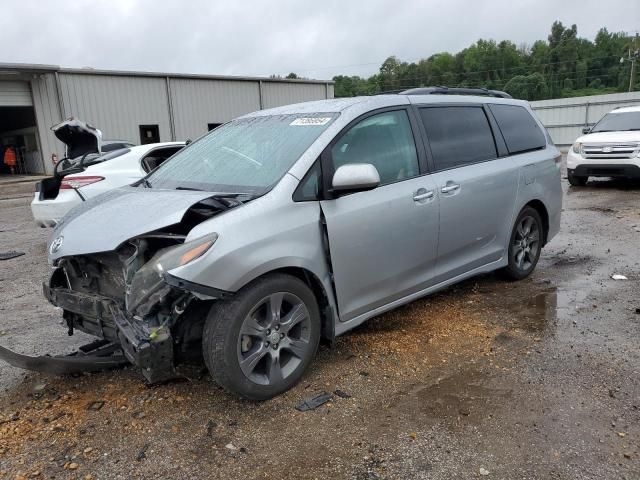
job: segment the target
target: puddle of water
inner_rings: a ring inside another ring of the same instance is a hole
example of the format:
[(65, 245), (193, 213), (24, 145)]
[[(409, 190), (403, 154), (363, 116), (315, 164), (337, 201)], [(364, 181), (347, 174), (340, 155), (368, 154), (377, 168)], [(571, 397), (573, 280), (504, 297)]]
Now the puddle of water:
[(587, 297), (587, 289), (565, 289), (551, 288), (533, 295), (526, 289), (516, 291), (497, 299), (500, 303), (494, 306), (506, 310), (508, 316), (514, 326), (530, 332), (548, 335), (554, 335), (559, 327), (566, 325), (571, 315), (584, 304)]
[(436, 422), (442, 422), (452, 428), (462, 423), (478, 424), (485, 418), (507, 404), (512, 396), (512, 391), (507, 388), (499, 388), (492, 385), (491, 377), (487, 374), (473, 368), (459, 371), (451, 375), (439, 379), (434, 383), (416, 383), (407, 392), (401, 393), (391, 405), (391, 410), (414, 420), (418, 417)]

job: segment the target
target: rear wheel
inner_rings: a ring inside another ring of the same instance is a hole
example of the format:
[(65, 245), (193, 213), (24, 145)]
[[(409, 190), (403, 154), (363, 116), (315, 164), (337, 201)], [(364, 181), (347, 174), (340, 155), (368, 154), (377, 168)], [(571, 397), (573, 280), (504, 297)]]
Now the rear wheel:
[(236, 294), (232, 299), (215, 303), (210, 310), (203, 333), (203, 355), (207, 366), (214, 380), (228, 391), (252, 400), (267, 400), (293, 387), (300, 379), (315, 355), (320, 340), (320, 316), (315, 296), (305, 283), (293, 276), (281, 274), (273, 274), (253, 282)]
[(534, 269), (539, 259), (542, 247), (543, 235), (543, 226), (541, 218), (538, 212), (533, 207), (525, 207), (518, 216), (514, 226), (510, 239), (508, 251), (508, 266), (501, 271), (508, 278), (514, 280), (520, 280), (529, 276)]
[(588, 180), (588, 176), (578, 176), (574, 175), (572, 171), (568, 171), (568, 181), (570, 185), (575, 186), (585, 186)]

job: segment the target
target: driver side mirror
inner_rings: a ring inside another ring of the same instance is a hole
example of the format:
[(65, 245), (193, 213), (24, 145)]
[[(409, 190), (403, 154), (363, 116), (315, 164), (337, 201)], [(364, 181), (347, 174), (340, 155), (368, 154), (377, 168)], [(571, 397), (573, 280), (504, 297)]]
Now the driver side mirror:
[(349, 192), (369, 190), (377, 187), (380, 183), (380, 179), (378, 171), (372, 164), (360, 163), (341, 165), (334, 173), (332, 181), (332, 189), (337, 192)]
[(591, 127), (583, 127), (582, 129), (582, 133), (585, 134), (589, 134), (591, 130)]

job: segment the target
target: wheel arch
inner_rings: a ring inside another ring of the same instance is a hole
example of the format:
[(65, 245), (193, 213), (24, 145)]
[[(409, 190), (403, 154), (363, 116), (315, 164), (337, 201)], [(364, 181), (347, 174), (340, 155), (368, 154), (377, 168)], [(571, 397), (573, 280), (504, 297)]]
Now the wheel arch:
[(286, 274), (297, 278), (306, 284), (310, 289), (314, 295), (318, 304), (321, 318), (321, 339), (327, 341), (332, 344), (335, 339), (335, 323), (337, 316), (333, 292), (329, 291), (317, 275), (309, 269), (299, 266), (282, 266), (262, 273), (251, 279), (247, 284), (269, 275), (276, 273)]
[(526, 207), (530, 207), (537, 211), (541, 218), (543, 223), (543, 246), (547, 244), (549, 230), (550, 226), (549, 221), (549, 216), (548, 209), (542, 201), (538, 199), (531, 200), (522, 207), (520, 211)]

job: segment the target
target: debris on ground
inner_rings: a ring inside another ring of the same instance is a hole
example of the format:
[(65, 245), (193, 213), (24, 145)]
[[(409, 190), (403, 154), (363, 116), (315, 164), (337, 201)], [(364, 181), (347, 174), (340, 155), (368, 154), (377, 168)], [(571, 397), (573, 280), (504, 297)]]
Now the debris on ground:
[(238, 450), (238, 448), (231, 443), (230, 443), (226, 445), (225, 444), (225, 449), (226, 448), (233, 451)]
[(26, 254), (24, 252), (14, 251), (9, 251), (7, 252), (0, 252), (0, 260), (7, 260), (12, 259)]
[(213, 420), (209, 420), (207, 424), (207, 428), (206, 435), (208, 437), (213, 437), (213, 433), (217, 425)]
[(315, 409), (331, 400), (332, 396), (326, 392), (323, 391), (312, 397), (310, 397), (304, 400), (299, 404), (295, 408), (299, 411), (303, 412)]
[(620, 274), (613, 274), (611, 277), (612, 279), (617, 280), (627, 280), (629, 279), (625, 276)]
[(151, 444), (145, 444), (139, 451), (136, 457), (136, 460), (139, 462), (146, 458), (146, 452), (150, 445)]
[(91, 402), (87, 407), (87, 410), (98, 411), (104, 406), (105, 402), (106, 401), (99, 400)]
[(15, 413), (6, 419), (0, 419), (0, 425), (7, 423), (14, 422), (19, 420), (19, 413), (15, 412), (17, 413)]
[(488, 476), (490, 473), (489, 471), (484, 468), (481, 467), (479, 470), (480, 475), (484, 476)]
[(351, 395), (347, 393), (342, 390), (338, 389), (336, 389), (333, 393), (338, 397), (345, 399), (351, 398)]

